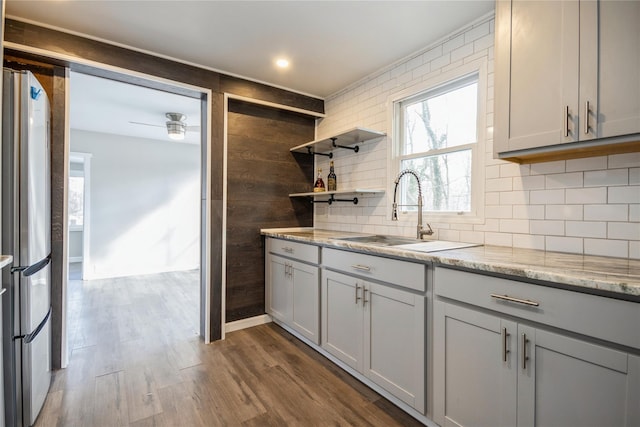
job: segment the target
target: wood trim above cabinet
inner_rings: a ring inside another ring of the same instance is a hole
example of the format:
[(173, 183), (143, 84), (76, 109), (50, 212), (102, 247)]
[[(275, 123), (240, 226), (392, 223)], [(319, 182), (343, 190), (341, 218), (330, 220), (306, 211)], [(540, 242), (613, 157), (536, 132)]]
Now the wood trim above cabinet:
[(536, 149), (523, 150), (514, 152), (499, 153), (495, 156), (497, 158), (523, 164), (583, 158), (636, 152), (640, 152), (640, 135), (635, 135), (629, 138), (633, 141), (623, 142), (615, 142), (608, 140), (597, 140), (587, 141), (583, 143), (575, 143), (553, 147), (547, 147)]

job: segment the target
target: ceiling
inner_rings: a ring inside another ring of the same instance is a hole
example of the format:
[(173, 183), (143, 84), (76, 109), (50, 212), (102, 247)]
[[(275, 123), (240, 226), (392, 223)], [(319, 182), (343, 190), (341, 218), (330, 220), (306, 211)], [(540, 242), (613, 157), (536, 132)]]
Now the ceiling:
[[(165, 123), (168, 119), (164, 116), (168, 112), (177, 112), (187, 115), (186, 124), (200, 126), (200, 100), (192, 98), (79, 73), (70, 72), (70, 128), (75, 129), (165, 141), (170, 141)], [(200, 144), (200, 131), (187, 131), (183, 143)], [(129, 123), (131, 122), (146, 123), (147, 125)]]
[[(128, 46), (303, 93), (324, 98), (385, 67), (425, 47), (494, 9), (494, 0), (394, 1), (173, 1), (141, 0), (114, 1), (110, 0), (6, 0), (6, 13), (8, 17), (41, 23)], [(286, 57), (292, 63), (288, 69), (277, 69), (273, 63), (277, 57)]]

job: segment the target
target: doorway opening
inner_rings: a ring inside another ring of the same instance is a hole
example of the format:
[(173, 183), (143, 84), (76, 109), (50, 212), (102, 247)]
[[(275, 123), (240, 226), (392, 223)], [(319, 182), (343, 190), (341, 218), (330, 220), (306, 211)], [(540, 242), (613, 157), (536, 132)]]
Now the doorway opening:
[(204, 206), (206, 198), (206, 136), (200, 129), (206, 103), (202, 92), (186, 97), (183, 89), (172, 92), (77, 72), (69, 72), (69, 98), (68, 229), (66, 313), (67, 356), (75, 352), (113, 355), (113, 361), (106, 357), (105, 373), (118, 368), (131, 343), (147, 348), (162, 335), (167, 340), (181, 337), (187, 339), (205, 335), (203, 306), (203, 258)]

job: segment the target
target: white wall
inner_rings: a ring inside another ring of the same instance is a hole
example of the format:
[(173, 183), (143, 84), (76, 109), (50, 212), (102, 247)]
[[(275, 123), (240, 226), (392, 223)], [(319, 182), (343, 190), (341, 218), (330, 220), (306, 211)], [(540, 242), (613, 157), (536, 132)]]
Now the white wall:
[(88, 279), (124, 276), (183, 270), (197, 268), (199, 264), (200, 221), (199, 217), (200, 193), (200, 147), (192, 144), (134, 138), (76, 130), (71, 131), (71, 152), (91, 153), (90, 202), (90, 238)]
[[(334, 158), (339, 187), (384, 187), (388, 192), (382, 196), (362, 196), (358, 205), (339, 203), (329, 206), (315, 206), (315, 227), (326, 229), (414, 236), (416, 220), (405, 215), (398, 223), (390, 221), (393, 177), (389, 177), (388, 162), (392, 142), (387, 98), (396, 93), (474, 60), (486, 57), (488, 64), (485, 164), (485, 217), (482, 223), (431, 223), (440, 239), (545, 250), (640, 259), (640, 153), (625, 154), (525, 165), (521, 165), (492, 159), (493, 91), (494, 18), (490, 16), (450, 36), (403, 61), (370, 76), (345, 90), (331, 96), (325, 102), (327, 117), (318, 124), (318, 137), (323, 138), (356, 126), (362, 126), (386, 132), (389, 136), (378, 142), (364, 144), (358, 155), (346, 150), (334, 152)], [(317, 157), (317, 166), (328, 171), (328, 159)]]

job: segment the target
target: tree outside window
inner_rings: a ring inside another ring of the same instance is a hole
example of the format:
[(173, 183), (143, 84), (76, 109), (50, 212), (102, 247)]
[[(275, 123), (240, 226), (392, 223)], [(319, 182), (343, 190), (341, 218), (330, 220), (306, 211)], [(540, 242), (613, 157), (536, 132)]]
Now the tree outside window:
[[(465, 77), (403, 100), (398, 103), (400, 124), (400, 169), (411, 169), (417, 172), (421, 179), (425, 210), (430, 212), (467, 213), (472, 210), (472, 158), (478, 139), (478, 74)], [(414, 180), (404, 180), (401, 190), (401, 204), (410, 206), (402, 207), (402, 211), (415, 211), (417, 202), (417, 185)]]

